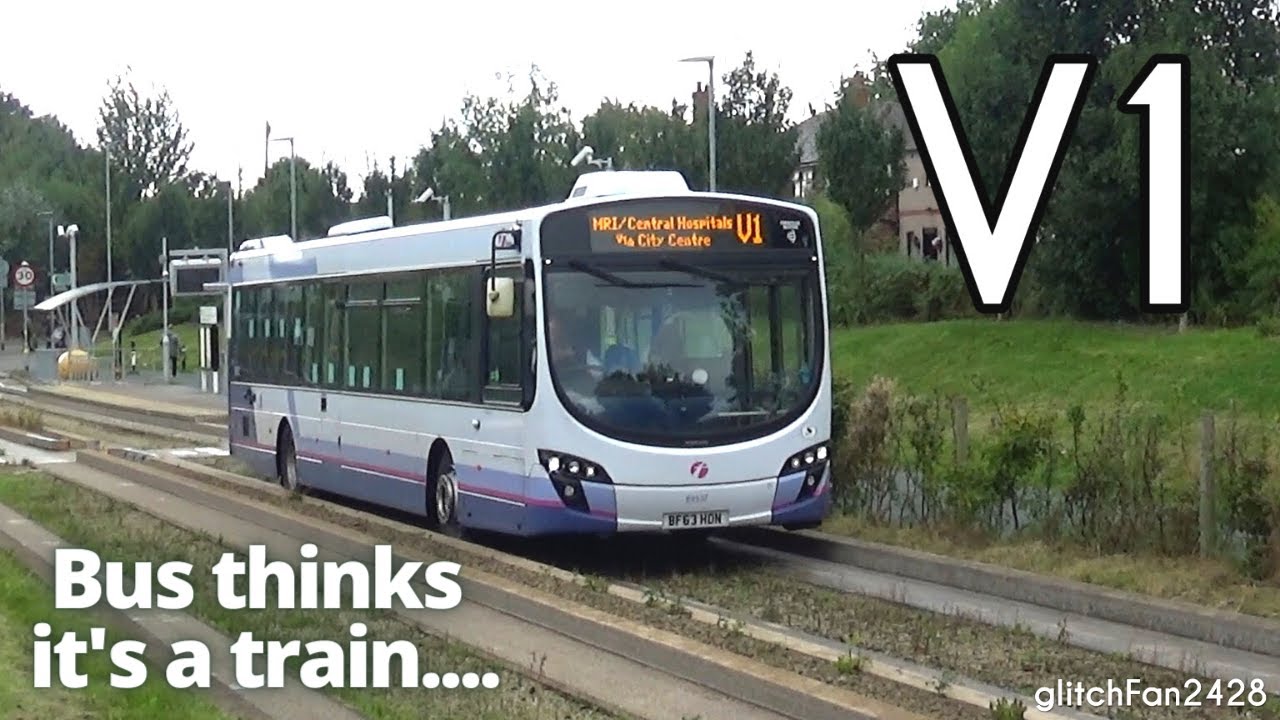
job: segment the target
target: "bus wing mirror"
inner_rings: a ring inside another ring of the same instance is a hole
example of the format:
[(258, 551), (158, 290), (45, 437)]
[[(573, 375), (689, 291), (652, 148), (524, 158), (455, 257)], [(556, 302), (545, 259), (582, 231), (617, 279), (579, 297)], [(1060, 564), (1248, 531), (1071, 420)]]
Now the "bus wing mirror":
[(487, 295), (487, 313), (490, 318), (510, 318), (514, 313), (515, 285), (514, 279), (509, 277), (491, 277), (488, 282)]

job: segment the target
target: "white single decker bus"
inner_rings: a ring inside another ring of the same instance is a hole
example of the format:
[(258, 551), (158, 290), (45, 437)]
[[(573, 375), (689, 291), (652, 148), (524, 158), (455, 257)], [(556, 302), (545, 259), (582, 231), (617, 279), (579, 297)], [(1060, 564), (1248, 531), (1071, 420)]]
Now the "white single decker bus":
[(831, 371), (823, 263), (817, 215), (807, 206), (753, 197), (691, 191), (678, 172), (601, 172), (581, 176), (567, 201), (529, 210), (399, 227), (382, 217), (338, 225), (324, 238), (298, 243), (285, 236), (248, 240), (231, 256), (228, 277), (232, 309), (229, 438), (232, 455), (290, 488), (309, 488), (425, 516), (427, 526), (454, 535), (472, 529), (519, 535), (699, 530), (748, 525), (817, 526), (830, 510)]

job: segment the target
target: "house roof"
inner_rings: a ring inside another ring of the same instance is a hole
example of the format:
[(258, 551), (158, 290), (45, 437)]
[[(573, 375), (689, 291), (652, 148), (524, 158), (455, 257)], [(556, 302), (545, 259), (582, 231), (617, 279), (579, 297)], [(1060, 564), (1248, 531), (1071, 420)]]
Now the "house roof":
[[(817, 142), (817, 136), (822, 123), (832, 111), (828, 110), (816, 114), (796, 125), (797, 132), (796, 147), (799, 157), (800, 166), (815, 165), (819, 157)], [(914, 136), (909, 129), (903, 108), (899, 103), (893, 100), (876, 100), (872, 105), (874, 111), (881, 121), (902, 131), (904, 138), (905, 151), (914, 153), (917, 148)]]

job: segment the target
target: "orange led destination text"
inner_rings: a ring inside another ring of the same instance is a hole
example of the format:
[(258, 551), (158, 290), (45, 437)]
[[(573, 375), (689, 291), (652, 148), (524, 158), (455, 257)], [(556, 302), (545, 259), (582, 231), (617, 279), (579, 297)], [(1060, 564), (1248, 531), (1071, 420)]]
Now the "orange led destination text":
[(600, 216), (591, 218), (591, 228), (593, 232), (611, 233), (619, 246), (640, 249), (674, 248), (681, 249), (706, 249), (711, 247), (715, 235), (732, 232), (742, 244), (762, 244), (760, 217), (758, 213), (739, 213), (735, 215), (718, 214), (694, 217), (680, 215), (658, 216), (638, 216), (622, 215)]

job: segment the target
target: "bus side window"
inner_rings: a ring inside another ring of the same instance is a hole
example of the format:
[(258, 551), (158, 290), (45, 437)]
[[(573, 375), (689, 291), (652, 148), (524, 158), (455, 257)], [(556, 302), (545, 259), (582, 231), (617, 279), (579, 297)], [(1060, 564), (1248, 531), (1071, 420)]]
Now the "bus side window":
[(467, 269), (451, 269), (431, 272), (428, 282), (428, 308), (427, 363), (429, 370), (427, 395), (433, 398), (464, 401), (473, 399), (476, 375), (476, 360), (467, 356), (474, 354), (472, 339), (476, 332), (473, 322), (473, 300), (475, 296), (474, 271)]

